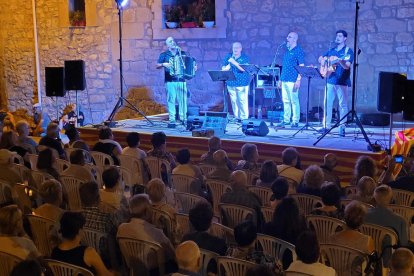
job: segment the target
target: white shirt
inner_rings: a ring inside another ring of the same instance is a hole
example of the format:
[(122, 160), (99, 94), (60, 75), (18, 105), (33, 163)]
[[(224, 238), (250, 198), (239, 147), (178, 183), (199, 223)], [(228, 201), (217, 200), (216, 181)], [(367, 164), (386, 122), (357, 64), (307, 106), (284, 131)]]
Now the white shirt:
[(306, 264), (299, 260), (292, 262), (289, 267), (286, 271), (291, 271), (300, 272), (317, 276), (319, 275), (330, 276), (336, 276), (336, 273), (334, 269), (323, 264), (318, 262), (310, 264)]
[(139, 159), (143, 159), (148, 156), (147, 155), (144, 151), (138, 148), (125, 147), (122, 151), (122, 154), (125, 155), (138, 158)]

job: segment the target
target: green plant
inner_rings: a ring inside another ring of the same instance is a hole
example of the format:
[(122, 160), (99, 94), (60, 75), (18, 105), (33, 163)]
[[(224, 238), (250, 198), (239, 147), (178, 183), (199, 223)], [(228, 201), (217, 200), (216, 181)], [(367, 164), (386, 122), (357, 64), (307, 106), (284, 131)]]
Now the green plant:
[(71, 11), (69, 15), (69, 18), (71, 25), (75, 26), (80, 24), (80, 23), (85, 21), (85, 13), (83, 11), (77, 10), (75, 11)]
[(205, 5), (202, 10), (201, 16), (203, 21), (215, 21), (215, 9), (214, 5)]
[(179, 22), (180, 15), (180, 11), (178, 7), (176, 6), (166, 6), (164, 10), (165, 18), (167, 22)]

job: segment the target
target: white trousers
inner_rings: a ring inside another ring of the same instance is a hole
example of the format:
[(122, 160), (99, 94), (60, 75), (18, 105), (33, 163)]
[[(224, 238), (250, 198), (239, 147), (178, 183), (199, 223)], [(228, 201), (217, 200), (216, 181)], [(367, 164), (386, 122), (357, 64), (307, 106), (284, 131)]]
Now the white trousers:
[(167, 104), (169, 115), (169, 121), (175, 121), (176, 117), (176, 101), (178, 102), (179, 112), (179, 117), (181, 121), (187, 120), (187, 89), (186, 82), (166, 82), (167, 100)]
[(231, 100), (231, 103), (234, 115), (235, 118), (243, 120), (248, 119), (249, 114), (248, 105), (248, 98), (249, 86), (244, 86), (242, 87), (227, 87), (228, 92)]
[(340, 119), (341, 119), (347, 114), (348, 110), (348, 92), (347, 94), (348, 87), (343, 85), (336, 85), (330, 84), (328, 83), (326, 87), (326, 92), (324, 102), (324, 107), (326, 107), (325, 115), (323, 122), (323, 126), (329, 128), (331, 127), (332, 115), (332, 110), (334, 101), (336, 95), (338, 98), (340, 115)]
[(282, 99), (284, 107), (284, 122), (288, 124), (291, 120), (291, 116), (292, 118), (292, 123), (298, 123), (300, 118), (300, 111), (299, 94), (299, 90), (295, 88), (294, 87), (294, 82), (282, 82)]

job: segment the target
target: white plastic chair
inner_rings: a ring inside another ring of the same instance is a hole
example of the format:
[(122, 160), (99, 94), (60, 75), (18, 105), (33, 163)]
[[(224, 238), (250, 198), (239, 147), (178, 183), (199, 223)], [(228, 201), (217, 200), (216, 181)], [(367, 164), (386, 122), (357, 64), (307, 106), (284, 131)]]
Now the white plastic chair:
[(108, 154), (96, 151), (91, 151), (90, 153), (97, 167), (98, 166), (103, 167), (109, 165), (114, 165), (114, 161), (112, 157), (109, 155)]
[(206, 184), (211, 192), (213, 201), (213, 208), (215, 216), (219, 217), (220, 216), (220, 212), (219, 205), (221, 197), (225, 192), (229, 191), (233, 190), (232, 189), (229, 183), (223, 181), (208, 179), (207, 181), (206, 179)]
[(53, 274), (53, 275), (66, 276), (82, 275), (85, 276), (94, 276), (94, 274), (90, 271), (82, 267), (77, 266), (67, 263), (49, 259), (46, 259), (45, 261), (51, 270)]
[(72, 210), (81, 210), (82, 206), (80, 197), (79, 188), (80, 184), (84, 181), (75, 177), (69, 176), (61, 176), (60, 178), (63, 188), (67, 192), (69, 209)]
[(344, 221), (334, 218), (326, 216), (314, 215), (307, 215), (306, 218), (309, 228), (315, 231), (317, 237), (319, 242), (321, 243), (325, 243), (329, 242), (329, 238), (334, 234), (346, 228), (346, 225)]

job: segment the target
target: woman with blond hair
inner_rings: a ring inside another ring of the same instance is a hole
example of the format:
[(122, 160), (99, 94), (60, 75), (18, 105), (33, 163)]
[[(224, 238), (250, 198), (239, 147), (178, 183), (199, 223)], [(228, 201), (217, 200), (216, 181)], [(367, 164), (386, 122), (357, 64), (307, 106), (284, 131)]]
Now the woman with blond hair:
[(355, 200), (356, 200), (373, 205), (375, 205), (374, 192), (377, 185), (375, 181), (372, 177), (368, 176), (364, 176), (358, 181), (357, 186), (357, 190), (356, 194), (350, 195), (349, 198)]

